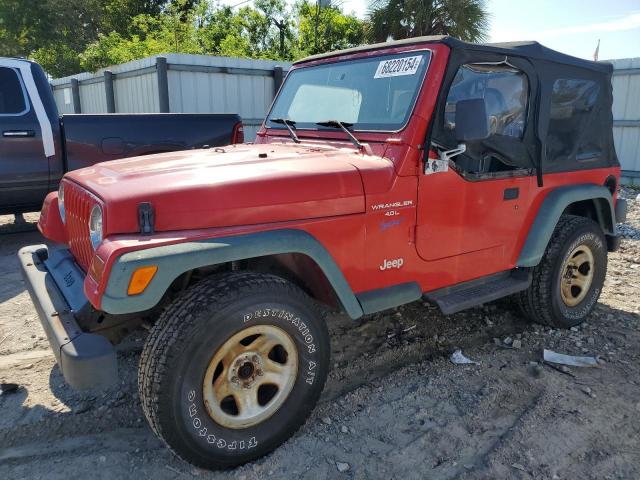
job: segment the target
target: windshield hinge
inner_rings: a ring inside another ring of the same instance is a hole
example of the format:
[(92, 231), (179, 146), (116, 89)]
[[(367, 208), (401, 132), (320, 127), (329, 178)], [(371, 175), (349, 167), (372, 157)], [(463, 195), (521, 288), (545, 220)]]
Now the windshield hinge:
[(459, 144), (457, 147), (449, 150), (440, 150), (438, 151), (440, 158), (440, 160), (448, 162), (450, 160), (454, 157), (460, 155), (466, 151), (466, 144)]

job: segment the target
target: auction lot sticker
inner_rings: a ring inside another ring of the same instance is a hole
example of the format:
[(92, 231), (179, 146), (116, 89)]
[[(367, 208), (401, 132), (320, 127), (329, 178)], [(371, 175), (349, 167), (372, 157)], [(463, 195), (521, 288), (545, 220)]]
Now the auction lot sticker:
[(399, 76), (414, 75), (417, 71), (419, 67), (422, 55), (386, 60), (380, 62), (375, 73), (374, 78), (382, 78)]

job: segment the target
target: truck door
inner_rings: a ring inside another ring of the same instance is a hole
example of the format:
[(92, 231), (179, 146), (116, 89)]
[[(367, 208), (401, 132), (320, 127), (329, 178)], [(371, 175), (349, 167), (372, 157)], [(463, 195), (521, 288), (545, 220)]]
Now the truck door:
[(10, 67), (0, 66), (0, 209), (7, 211), (22, 207), (39, 207), (48, 190), (49, 172), (48, 160), (44, 154), (41, 133), (36, 115), (31, 106), (24, 83), (19, 70)]
[(446, 99), (440, 107), (440, 114), (436, 113), (430, 157), (439, 158), (439, 153), (459, 146), (452, 136), (456, 102), (467, 99), (484, 98), (491, 132), (489, 138), (465, 144), (466, 151), (446, 162), (429, 160), (419, 179), (418, 206), (418, 223), (416, 233), (416, 245), (419, 255), (439, 272), (440, 285), (432, 285), (436, 288), (476, 278), (512, 268), (517, 257), (517, 247), (524, 225), (533, 177), (532, 158), (528, 145), (533, 131), (532, 110), (529, 105), (536, 83), (535, 74), (529, 76), (524, 69), (503, 57), (494, 60), (475, 63), (461, 63), (446, 86)]

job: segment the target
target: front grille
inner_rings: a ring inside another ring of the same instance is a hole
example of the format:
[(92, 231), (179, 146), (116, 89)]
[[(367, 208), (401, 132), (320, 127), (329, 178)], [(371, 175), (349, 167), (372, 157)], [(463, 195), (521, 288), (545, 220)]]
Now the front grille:
[(72, 182), (66, 181), (64, 184), (64, 195), (65, 221), (68, 243), (70, 251), (84, 271), (87, 272), (94, 253), (90, 240), (88, 223), (91, 210), (93, 206), (97, 203), (94, 197), (86, 190)]

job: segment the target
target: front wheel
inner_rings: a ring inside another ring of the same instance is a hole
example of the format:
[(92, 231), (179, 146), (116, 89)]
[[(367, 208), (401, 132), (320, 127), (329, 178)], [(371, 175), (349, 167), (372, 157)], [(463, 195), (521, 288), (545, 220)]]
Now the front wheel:
[(329, 341), (326, 326), (311, 300), (300, 289), (278, 277), (251, 273), (233, 273), (204, 280), (187, 291), (173, 302), (153, 328), (142, 353), (139, 372), (139, 391), (144, 412), (155, 433), (184, 460), (204, 468), (224, 468), (236, 466), (259, 457), (273, 450), (298, 430), (316, 404), (327, 376), (329, 365)]
[(607, 250), (605, 237), (599, 224), (588, 218), (564, 214), (560, 219), (549, 242), (542, 261), (533, 270), (531, 287), (518, 295), (519, 304), (524, 313), (533, 321), (559, 328), (568, 328), (582, 323), (595, 306), (603, 287), (607, 268)]

